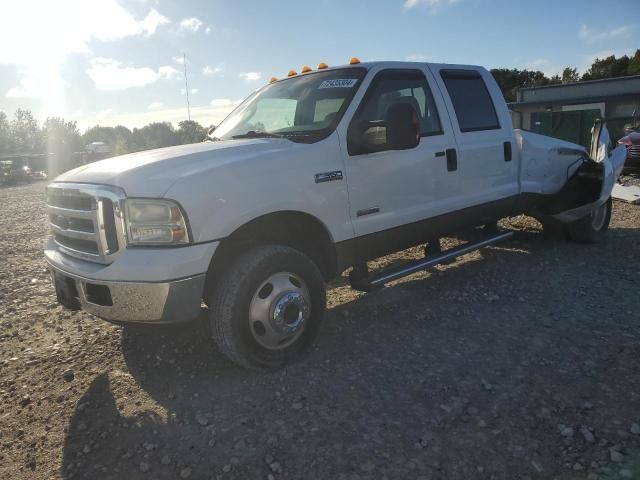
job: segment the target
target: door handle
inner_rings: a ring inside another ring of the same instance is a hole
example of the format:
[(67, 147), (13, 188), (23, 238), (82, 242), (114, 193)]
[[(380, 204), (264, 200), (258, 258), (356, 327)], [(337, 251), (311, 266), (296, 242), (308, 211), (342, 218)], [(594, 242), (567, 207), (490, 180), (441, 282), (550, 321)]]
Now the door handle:
[(458, 167), (457, 156), (457, 150), (454, 148), (450, 149), (447, 149), (446, 151), (447, 171), (456, 171)]
[(512, 159), (512, 147), (511, 142), (507, 141), (508, 142), (504, 142), (503, 146), (504, 152), (504, 161), (509, 163)]

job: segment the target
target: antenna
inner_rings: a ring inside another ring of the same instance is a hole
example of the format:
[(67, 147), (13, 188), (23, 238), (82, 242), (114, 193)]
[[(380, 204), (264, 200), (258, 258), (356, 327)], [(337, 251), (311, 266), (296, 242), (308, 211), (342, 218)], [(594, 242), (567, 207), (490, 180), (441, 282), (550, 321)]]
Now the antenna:
[(186, 53), (183, 53), (183, 64), (184, 70), (185, 84), (186, 98), (187, 102), (188, 118), (189, 122), (191, 120), (190, 115), (189, 91), (188, 83), (187, 70), (187, 66)]

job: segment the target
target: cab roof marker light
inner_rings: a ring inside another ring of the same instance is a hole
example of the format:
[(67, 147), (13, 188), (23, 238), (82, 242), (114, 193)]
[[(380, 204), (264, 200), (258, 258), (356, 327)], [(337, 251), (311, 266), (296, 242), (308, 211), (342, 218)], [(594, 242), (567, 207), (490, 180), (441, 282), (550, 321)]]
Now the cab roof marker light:
[(286, 75), (289, 77), (291, 77), (297, 75), (297, 72), (294, 70), (289, 70), (288, 74)]
[(312, 70), (308, 65), (304, 65), (301, 70), (301, 73), (307, 73), (312, 71)]
[(278, 78), (274, 76), (272, 76), (269, 81), (269, 85), (270, 84), (274, 83), (278, 81)]
[(317, 67), (318, 70), (322, 70), (328, 68), (328, 65), (324, 62), (320, 62)]
[(352, 57), (349, 62), (350, 65), (360, 64), (360, 60), (356, 57)]

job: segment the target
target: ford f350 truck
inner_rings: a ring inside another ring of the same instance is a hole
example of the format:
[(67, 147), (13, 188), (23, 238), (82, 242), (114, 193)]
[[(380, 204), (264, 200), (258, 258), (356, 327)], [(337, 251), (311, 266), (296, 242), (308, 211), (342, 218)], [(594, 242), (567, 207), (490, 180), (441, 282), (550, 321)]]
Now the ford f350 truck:
[[(625, 160), (624, 146), (609, 152), (606, 127), (595, 125), (592, 149), (513, 128), (510, 115), (500, 90), (488, 71), (478, 66), (398, 62), (361, 63), (354, 58), (347, 66), (294, 72), (259, 89), (234, 110), (202, 143), (135, 153), (82, 166), (57, 177), (48, 187), (47, 206), (52, 235), (44, 248), (60, 303), (111, 321), (155, 323), (186, 322), (199, 317), (204, 302), (213, 337), (225, 355), (242, 366), (255, 369), (277, 368), (300, 356), (316, 338), (325, 306), (325, 283), (351, 267), (351, 286), (368, 292), (390, 281), (510, 237), (511, 233), (495, 231), (496, 220), (523, 212), (564, 230), (571, 239), (590, 243), (607, 231), (612, 207), (610, 193)], [(366, 261), (419, 244), (428, 244), (425, 257), (387, 271), (369, 272)], [(439, 249), (439, 238), (461, 228), (486, 225), (484, 238), (444, 252)]]

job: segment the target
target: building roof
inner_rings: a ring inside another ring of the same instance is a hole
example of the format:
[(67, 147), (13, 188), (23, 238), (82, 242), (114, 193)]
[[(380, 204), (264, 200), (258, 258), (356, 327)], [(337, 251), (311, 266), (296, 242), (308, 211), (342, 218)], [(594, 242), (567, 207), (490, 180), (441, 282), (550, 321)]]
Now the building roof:
[(593, 102), (596, 98), (603, 99), (609, 99), (613, 97), (640, 96), (640, 75), (621, 77), (561, 84), (522, 88), (517, 90), (516, 99), (516, 104), (551, 104), (561, 102), (570, 102), (579, 103), (578, 100)]

